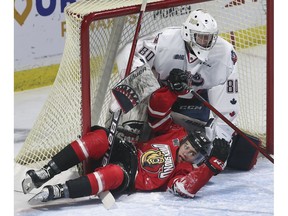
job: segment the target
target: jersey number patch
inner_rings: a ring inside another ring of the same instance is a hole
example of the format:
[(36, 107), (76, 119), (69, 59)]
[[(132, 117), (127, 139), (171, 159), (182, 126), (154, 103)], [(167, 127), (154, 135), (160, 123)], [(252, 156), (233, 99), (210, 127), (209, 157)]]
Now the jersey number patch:
[(228, 81), (227, 79), (227, 92), (230, 93), (238, 93), (238, 79), (234, 79), (236, 80), (229, 79)]
[(139, 52), (139, 54), (143, 55), (146, 59), (148, 61), (149, 61), (155, 56), (154, 52), (145, 47), (143, 47)]

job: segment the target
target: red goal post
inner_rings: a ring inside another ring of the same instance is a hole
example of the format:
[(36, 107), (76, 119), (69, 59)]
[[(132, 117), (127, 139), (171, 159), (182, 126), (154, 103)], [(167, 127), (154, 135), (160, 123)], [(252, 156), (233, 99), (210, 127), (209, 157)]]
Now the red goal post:
[[(96, 124), (104, 126), (110, 102), (110, 89), (119, 79), (115, 62), (116, 52), (133, 39), (137, 19), (141, 6), (142, 0), (102, 1), (81, 0), (69, 5), (65, 9), (67, 35), (63, 55), (58, 73), (48, 98), (39, 115), (22, 148), (15, 159), (15, 167), (23, 173), (28, 168), (39, 168), (50, 158), (72, 141), (89, 131), (91, 126)], [(273, 88), (273, 1), (258, 0), (150, 0), (147, 5), (141, 27), (140, 37), (169, 26), (178, 26), (182, 24), (190, 12), (196, 9), (201, 8), (208, 10), (218, 23), (220, 36), (232, 43), (237, 51), (238, 57), (240, 114), (237, 126), (245, 132), (261, 138), (263, 147), (269, 154), (273, 154), (274, 145)]]

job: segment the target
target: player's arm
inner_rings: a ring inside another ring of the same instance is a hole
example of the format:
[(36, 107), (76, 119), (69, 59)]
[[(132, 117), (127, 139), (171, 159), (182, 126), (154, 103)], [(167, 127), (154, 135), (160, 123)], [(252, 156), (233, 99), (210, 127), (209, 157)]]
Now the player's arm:
[[(229, 56), (228, 61), (229, 67), (228, 67), (231, 72), (226, 81), (222, 84), (214, 87), (208, 91), (209, 102), (221, 113), (230, 121), (235, 125), (239, 111), (238, 88), (238, 76), (237, 65), (236, 60)], [(213, 118), (215, 119), (213, 127), (214, 127), (216, 137), (223, 138), (228, 141), (230, 141), (233, 134), (234, 130), (219, 118), (218, 116), (214, 115)]]
[(167, 86), (161, 88), (154, 92), (150, 97), (148, 105), (148, 125), (152, 128), (154, 132), (159, 132), (164, 133), (169, 129), (172, 122), (171, 112), (171, 108), (177, 99), (178, 95), (186, 94), (187, 90), (185, 89), (185, 85), (182, 84), (187, 82), (187, 74), (181, 70), (177, 69), (173, 69), (170, 73), (167, 80)]
[(169, 180), (168, 185), (168, 191), (174, 194), (175, 195), (187, 198), (193, 198), (198, 191), (208, 182), (213, 175), (213, 172), (205, 165), (204, 164), (197, 168), (194, 168), (191, 163), (186, 162), (184, 163), (179, 163), (176, 168), (175, 174), (173, 178)]
[[(136, 68), (141, 66), (144, 64), (149, 65), (152, 70), (154, 62), (156, 56), (155, 56), (157, 44), (157, 40), (155, 40), (156, 35), (152, 35), (144, 38), (140, 38), (137, 43), (136, 51), (134, 56), (133, 59), (131, 71), (135, 70)], [(125, 73), (130, 53), (131, 49), (131, 43), (129, 43), (121, 49), (117, 55), (116, 60), (117, 65), (119, 74), (120, 74), (121, 78), (124, 78)]]
[(153, 93), (151, 95), (148, 104), (148, 123), (149, 125), (155, 133), (159, 132), (163, 132), (163, 133), (169, 129), (172, 122), (172, 119), (170, 115), (172, 106), (176, 100), (177, 99), (177, 95), (173, 92), (166, 86), (157, 90)]
[(168, 191), (172, 192), (173, 194), (178, 195), (184, 197), (193, 198), (198, 191), (210, 180), (212, 176), (219, 174), (225, 167), (226, 162), (230, 151), (230, 147), (227, 141), (218, 138), (214, 140), (212, 149), (210, 155), (206, 159), (202, 165), (195, 169), (191, 164), (187, 163), (179, 163), (176, 168), (175, 174), (173, 178), (169, 180), (168, 185)]

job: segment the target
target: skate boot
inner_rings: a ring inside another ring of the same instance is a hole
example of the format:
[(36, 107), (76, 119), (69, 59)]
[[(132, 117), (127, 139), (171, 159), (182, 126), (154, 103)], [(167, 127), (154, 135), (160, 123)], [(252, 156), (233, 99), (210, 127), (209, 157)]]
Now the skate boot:
[(41, 191), (31, 198), (28, 202), (31, 205), (36, 205), (45, 202), (62, 198), (68, 198), (69, 196), (68, 188), (67, 188), (66, 184), (58, 184), (56, 185), (48, 185), (44, 187)]
[(25, 179), (22, 182), (22, 189), (24, 194), (25, 194), (29, 193), (32, 189), (37, 188), (38, 188), (57, 174), (61, 172), (60, 171), (57, 167), (55, 163), (52, 161), (39, 170), (28, 170), (26, 173)]

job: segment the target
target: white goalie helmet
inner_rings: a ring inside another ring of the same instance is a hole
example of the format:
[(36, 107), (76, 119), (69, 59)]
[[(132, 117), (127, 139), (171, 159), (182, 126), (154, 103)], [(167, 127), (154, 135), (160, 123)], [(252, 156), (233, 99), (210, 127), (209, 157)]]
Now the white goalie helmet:
[(181, 32), (183, 40), (186, 41), (197, 57), (202, 61), (206, 61), (208, 57), (209, 52), (213, 47), (217, 41), (218, 33), (218, 29), (216, 20), (206, 11), (201, 9), (197, 9), (199, 10), (192, 11), (189, 15), (185, 22), (183, 23)]

